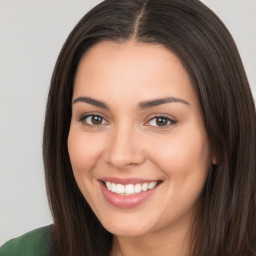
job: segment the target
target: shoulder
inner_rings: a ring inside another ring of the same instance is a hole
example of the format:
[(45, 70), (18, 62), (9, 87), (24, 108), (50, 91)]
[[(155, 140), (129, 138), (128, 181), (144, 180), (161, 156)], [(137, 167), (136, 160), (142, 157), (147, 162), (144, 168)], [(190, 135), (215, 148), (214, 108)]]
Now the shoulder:
[(50, 252), (51, 230), (51, 225), (48, 226), (42, 227), (29, 232), (17, 238), (11, 240), (6, 243), (1, 247), (0, 248), (0, 256), (19, 256), (23, 255), (30, 256), (34, 255), (41, 256), (48, 256)]

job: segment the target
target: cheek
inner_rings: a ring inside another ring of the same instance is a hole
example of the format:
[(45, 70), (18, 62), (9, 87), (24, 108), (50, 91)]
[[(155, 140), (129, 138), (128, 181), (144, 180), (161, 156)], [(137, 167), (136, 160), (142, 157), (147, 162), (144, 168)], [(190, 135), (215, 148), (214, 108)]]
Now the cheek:
[(70, 132), (68, 138), (68, 150), (72, 167), (73, 173), (77, 184), (80, 190), (84, 197), (93, 209), (94, 207), (94, 201), (92, 195), (96, 185), (92, 182), (95, 182), (94, 173), (93, 171), (99, 160), (103, 146), (94, 136), (89, 136), (79, 130), (74, 129), (73, 130), (71, 126)]
[(101, 153), (102, 145), (96, 141), (95, 140), (92, 136), (86, 136), (77, 132), (70, 130), (70, 132), (68, 138), (68, 150), (72, 167), (74, 173), (81, 172), (83, 173), (88, 172), (94, 167), (97, 162), (99, 158)]
[(161, 143), (154, 142), (154, 146), (155, 145), (151, 154), (154, 161), (165, 173), (169, 175), (182, 177), (186, 176), (203, 174), (204, 177), (206, 172), (207, 172), (210, 165), (210, 153), (208, 141), (206, 136), (198, 132), (191, 134), (186, 133), (176, 134)]

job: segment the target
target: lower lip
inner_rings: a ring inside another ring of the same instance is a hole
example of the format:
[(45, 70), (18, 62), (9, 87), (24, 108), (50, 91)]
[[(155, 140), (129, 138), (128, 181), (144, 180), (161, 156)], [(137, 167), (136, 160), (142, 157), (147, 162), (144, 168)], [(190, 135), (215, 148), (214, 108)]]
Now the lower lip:
[(99, 181), (101, 189), (102, 192), (106, 200), (111, 204), (117, 207), (122, 208), (133, 208), (140, 205), (141, 204), (149, 199), (154, 193), (159, 185), (158, 185), (152, 189), (133, 195), (120, 195), (112, 192), (108, 190), (104, 184), (100, 181)]

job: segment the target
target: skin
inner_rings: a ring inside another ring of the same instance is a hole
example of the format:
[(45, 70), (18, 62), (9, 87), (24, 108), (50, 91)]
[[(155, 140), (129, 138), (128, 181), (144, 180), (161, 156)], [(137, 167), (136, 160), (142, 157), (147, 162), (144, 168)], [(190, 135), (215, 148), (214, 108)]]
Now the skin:
[[(200, 106), (187, 72), (175, 54), (160, 45), (141, 43), (131, 40), (124, 43), (102, 42), (95, 45), (84, 55), (79, 65), (74, 84), (73, 102), (80, 97), (89, 97), (105, 103), (108, 109), (78, 100), (72, 104), (72, 117), (68, 139), (68, 149), (75, 179), (83, 195), (104, 227), (114, 235), (114, 240), (111, 255), (131, 255), (135, 256), (150, 255), (167, 255), (178, 256), (186, 255), (189, 241), (189, 230), (210, 165), (214, 161), (202, 117)], [(101, 191), (98, 179), (105, 177), (136, 178), (155, 180), (162, 180), (150, 198), (136, 207), (125, 209), (114, 206), (105, 199)], [(137, 106), (142, 102), (167, 97), (175, 97), (181, 101), (170, 102), (141, 109)], [(97, 125), (90, 115), (97, 115), (103, 117)], [(159, 122), (158, 116), (164, 116), (164, 122)]]

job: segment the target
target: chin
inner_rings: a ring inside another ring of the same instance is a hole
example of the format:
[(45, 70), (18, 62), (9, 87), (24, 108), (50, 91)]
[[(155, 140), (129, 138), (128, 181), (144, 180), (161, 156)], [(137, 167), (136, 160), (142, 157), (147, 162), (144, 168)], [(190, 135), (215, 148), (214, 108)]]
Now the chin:
[(102, 223), (102, 224), (105, 228), (107, 230), (111, 233), (116, 236), (127, 237), (135, 237), (142, 236), (152, 230), (152, 223), (150, 226), (145, 223), (144, 224), (140, 221), (139, 220), (140, 225), (136, 224), (138, 222), (136, 221), (128, 221), (116, 222), (118, 221), (113, 222), (113, 220), (116, 218), (113, 218), (105, 223), (100, 222)]
[(113, 227), (108, 229), (109, 232), (116, 236), (123, 237), (139, 237), (145, 235), (147, 232), (143, 229), (138, 228), (134, 229), (128, 226), (126, 227)]

